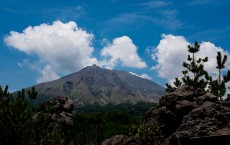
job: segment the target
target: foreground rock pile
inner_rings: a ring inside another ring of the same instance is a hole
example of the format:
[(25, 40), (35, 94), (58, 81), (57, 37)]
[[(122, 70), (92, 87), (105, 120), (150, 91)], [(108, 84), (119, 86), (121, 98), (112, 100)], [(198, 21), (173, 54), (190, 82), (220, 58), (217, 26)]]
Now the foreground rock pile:
[[(144, 125), (147, 128), (156, 122), (158, 124), (165, 138), (163, 144), (166, 145), (178, 145), (178, 139), (182, 137), (197, 137), (215, 135), (223, 135), (230, 134), (230, 102), (217, 100), (219, 98), (210, 93), (203, 93), (200, 89), (192, 90), (189, 86), (183, 85), (178, 87), (174, 92), (168, 93), (160, 99), (159, 103), (157, 107), (149, 110), (146, 114)], [(148, 145), (154, 145), (155, 143), (149, 141)], [(106, 144), (109, 145), (114, 145), (112, 144)]]
[(183, 85), (175, 90), (173, 93), (169, 93), (162, 97), (157, 108), (150, 110), (147, 114), (145, 121), (146, 126), (152, 125), (150, 123), (157, 122), (166, 138), (165, 144), (174, 144), (177, 142), (178, 138), (185, 137), (203, 136), (218, 135), (230, 134), (230, 102), (223, 101), (219, 101), (217, 97), (210, 93), (203, 94), (201, 90), (193, 90), (188, 86)]
[(47, 120), (51, 123), (55, 123), (61, 126), (68, 127), (73, 126), (72, 112), (74, 107), (73, 101), (66, 97), (59, 96), (59, 97), (54, 98), (48, 101), (43, 103), (40, 108), (40, 111), (33, 115), (33, 119), (36, 121), (41, 116)]

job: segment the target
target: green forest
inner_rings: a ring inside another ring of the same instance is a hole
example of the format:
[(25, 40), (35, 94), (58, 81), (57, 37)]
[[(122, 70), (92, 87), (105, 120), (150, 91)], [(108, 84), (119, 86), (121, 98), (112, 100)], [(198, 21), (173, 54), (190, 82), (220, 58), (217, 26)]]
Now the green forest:
[[(140, 102), (136, 104), (131, 104), (127, 103), (116, 105), (109, 104), (104, 106), (101, 106), (97, 104), (86, 105), (81, 107), (76, 108), (73, 112), (73, 120), (74, 124), (72, 128), (68, 128), (60, 126), (51, 125), (49, 121), (48, 116), (43, 115), (39, 116), (35, 121), (32, 116), (37, 112), (42, 111), (41, 105), (33, 106), (30, 103), (36, 99), (37, 94), (36, 90), (33, 88), (27, 92), (24, 90), (19, 91), (17, 96), (13, 97), (8, 91), (8, 85), (4, 88), (0, 87), (0, 126), (1, 130), (0, 135), (0, 144), (4, 145), (9, 144), (13, 144), (22, 145), (27, 144), (34, 145), (69, 144), (71, 141), (78, 145), (99, 145), (105, 139), (109, 138), (114, 135), (119, 134), (129, 135), (134, 126), (138, 126), (143, 120), (146, 111), (157, 104), (151, 103)], [(26, 92), (30, 98), (29, 101), (25, 97)]]

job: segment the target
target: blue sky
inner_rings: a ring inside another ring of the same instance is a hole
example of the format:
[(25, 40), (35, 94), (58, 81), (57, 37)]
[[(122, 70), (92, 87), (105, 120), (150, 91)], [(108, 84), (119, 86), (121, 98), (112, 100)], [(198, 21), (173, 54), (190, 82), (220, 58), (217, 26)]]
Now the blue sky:
[[(164, 0), (87, 0), (32, 0), (0, 0), (0, 63), (1, 67), (0, 72), (0, 84), (3, 85), (9, 84), (11, 91), (13, 91), (33, 85), (37, 83), (53, 80), (68, 74), (78, 71), (88, 65), (96, 64), (102, 67), (112, 69), (124, 70), (149, 79), (163, 85), (174, 78), (179, 76), (182, 69), (181, 65), (188, 55), (186, 46), (196, 41), (201, 42), (201, 50), (198, 56), (202, 57), (207, 56), (211, 58), (206, 68), (215, 77), (215, 59), (216, 51), (220, 51), (228, 55), (230, 51), (230, 2), (227, 0), (198, 0), (184, 1), (180, 0), (176, 1)], [(226, 64), (228, 70), (230, 62)]]

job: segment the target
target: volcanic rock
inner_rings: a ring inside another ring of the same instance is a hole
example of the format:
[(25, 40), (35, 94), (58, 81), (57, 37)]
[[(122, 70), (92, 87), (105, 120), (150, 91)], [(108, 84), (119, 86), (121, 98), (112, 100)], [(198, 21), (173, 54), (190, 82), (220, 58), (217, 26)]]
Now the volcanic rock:
[(53, 122), (57, 123), (61, 125), (67, 126), (71, 126), (73, 125), (72, 114), (71, 114), (73, 110), (74, 106), (73, 101), (66, 97), (60, 96), (58, 96), (48, 101), (43, 103), (40, 107), (41, 108), (39, 112), (37, 112), (34, 116), (33, 114), (33, 119), (36, 120), (37, 120), (38, 116), (41, 116), (46, 118), (46, 120), (50, 120), (51, 124)]
[(104, 140), (101, 144), (102, 145), (122, 145), (126, 143), (128, 141), (129, 137), (124, 135), (116, 135), (114, 136), (109, 139)]
[(149, 126), (155, 122), (159, 125), (166, 139), (164, 145), (175, 145), (179, 144), (177, 139), (184, 137), (198, 137), (214, 135), (219, 135), (230, 134), (230, 102), (222, 101), (218, 100), (218, 97), (210, 93), (203, 93), (200, 89), (194, 90), (189, 87), (189, 86), (183, 85), (179, 87), (173, 92), (168, 93), (160, 99), (159, 104), (156, 108), (151, 109), (147, 114), (145, 120), (145, 124), (147, 128)]

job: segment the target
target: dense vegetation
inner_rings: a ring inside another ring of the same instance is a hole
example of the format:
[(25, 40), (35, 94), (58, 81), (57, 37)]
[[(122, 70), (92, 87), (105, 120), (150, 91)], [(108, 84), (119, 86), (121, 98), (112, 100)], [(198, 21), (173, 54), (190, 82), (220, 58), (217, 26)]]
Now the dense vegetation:
[[(1, 86), (0, 87), (0, 143), (2, 145), (14, 144), (21, 145), (27, 144), (32, 145), (69, 144), (69, 140), (74, 140), (74, 143), (78, 145), (87, 145), (91, 144), (98, 145), (105, 139), (110, 137), (116, 134), (122, 134), (129, 135), (130, 129), (134, 126), (138, 126), (142, 120), (145, 112), (150, 108), (156, 105), (152, 103), (148, 103), (140, 102), (136, 104), (130, 104), (128, 103), (116, 105), (108, 104), (110, 105), (101, 106), (97, 104), (89, 105), (82, 107), (78, 108), (74, 111), (73, 115), (74, 127), (66, 129), (62, 126), (56, 124), (50, 123), (49, 117), (45, 115), (40, 115), (36, 116), (35, 114), (41, 111), (42, 107), (38, 106), (31, 106), (32, 99), (36, 99), (37, 93), (35, 89), (33, 88), (27, 92), (23, 90), (19, 91), (17, 96), (13, 97), (8, 91), (8, 85), (3, 90)], [(25, 99), (26, 92), (31, 99), (29, 101)]]
[(87, 104), (84, 106), (83, 106), (76, 108), (76, 112), (82, 114), (98, 113), (109, 112), (121, 112), (125, 114), (129, 115), (139, 120), (142, 120), (145, 112), (149, 109), (149, 108), (154, 107), (158, 104), (155, 103), (141, 102), (139, 102), (135, 104), (127, 103), (123, 103), (115, 105), (111, 104), (109, 104), (102, 106), (96, 103), (94, 104)]
[[(65, 144), (65, 137), (60, 137), (64, 134), (64, 130), (61, 127), (57, 128), (54, 126), (50, 126), (49, 121), (43, 116), (37, 116), (35, 120), (32, 116), (35, 112), (39, 110), (39, 107), (35, 107), (31, 106), (29, 102), (25, 98), (25, 91), (23, 90), (19, 91), (17, 97), (13, 99), (12, 95), (8, 91), (8, 86), (6, 86), (4, 90), (0, 85), (0, 145), (9, 145), (13, 144), (22, 145), (40, 145), (61, 144)], [(31, 98), (31, 100), (36, 98), (36, 93), (34, 89), (31, 89), (28, 94)]]
[(119, 134), (129, 135), (129, 134), (131, 130), (130, 130), (133, 126), (137, 126), (142, 122), (144, 115), (145, 112), (150, 108), (156, 106), (154, 105), (156, 104), (152, 103), (138, 102), (140, 103), (134, 104), (126, 103), (115, 105), (110, 104), (103, 106), (96, 104), (87, 105), (77, 108), (75, 113), (74, 114), (74, 121), (75, 143), (83, 145), (86, 144), (92, 144), (99, 145), (104, 139), (109, 138), (114, 135)]

